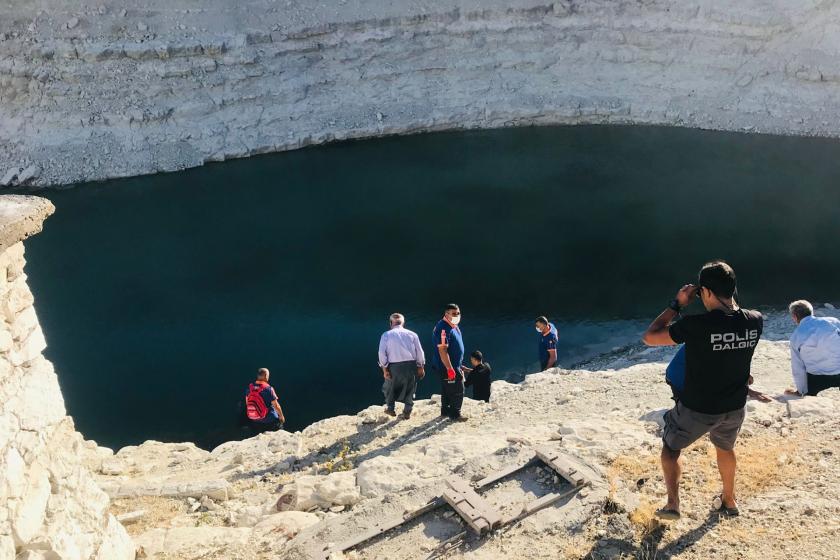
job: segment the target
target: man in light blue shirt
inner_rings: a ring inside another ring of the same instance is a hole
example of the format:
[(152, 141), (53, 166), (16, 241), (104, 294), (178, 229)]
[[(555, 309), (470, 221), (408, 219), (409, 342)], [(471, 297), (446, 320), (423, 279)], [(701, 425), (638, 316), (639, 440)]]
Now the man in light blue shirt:
[(390, 316), (390, 330), (383, 333), (380, 340), (378, 353), (379, 363), (385, 380), (383, 390), (386, 396), (386, 413), (390, 416), (396, 416), (395, 405), (397, 401), (404, 402), (403, 419), (410, 418), (417, 381), (425, 376), (425, 356), (417, 334), (405, 328), (405, 317), (399, 313), (395, 313)]
[(790, 343), (792, 374), (795, 388), (785, 390), (789, 394), (794, 394), (815, 396), (822, 390), (833, 387), (840, 388), (840, 320), (833, 317), (814, 317), (813, 307), (807, 300), (796, 300), (789, 305), (790, 314), (797, 327), (791, 336)]

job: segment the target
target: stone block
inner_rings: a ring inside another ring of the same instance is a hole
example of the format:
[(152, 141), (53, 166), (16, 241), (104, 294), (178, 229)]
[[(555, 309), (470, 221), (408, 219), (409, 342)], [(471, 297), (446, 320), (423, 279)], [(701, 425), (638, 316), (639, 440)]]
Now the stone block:
[(17, 315), (11, 325), (11, 334), (14, 340), (18, 340), (19, 341), (24, 339), (39, 326), (38, 317), (34, 305), (26, 308)]
[(5, 280), (10, 282), (14, 280), (23, 273), (25, 264), (24, 251), (24, 247), (22, 242), (18, 242), (7, 248), (0, 256), (0, 268), (6, 268)]
[(305, 475), (297, 478), (295, 482), (285, 487), (277, 502), (277, 510), (282, 511), (305, 511), (315, 507), (325, 509), (337, 505), (353, 505), (362, 500), (361, 492), (356, 484), (356, 475), (352, 472), (337, 472), (326, 476)]
[(0, 353), (9, 352), (12, 348), (13, 338), (11, 333), (6, 327), (5, 321), (0, 321)]
[(26, 471), (26, 464), (17, 449), (9, 446), (4, 457), (5, 479), (6, 489), (5, 491), (6, 497), (18, 498), (22, 496), (26, 487), (26, 481), (25, 477)]
[(11, 560), (15, 558), (15, 553), (16, 553), (14, 541), (10, 535), (0, 535), (0, 559), (5, 560)]
[(21, 275), (14, 280), (9, 286), (8, 292), (2, 303), (2, 310), (6, 320), (10, 323), (14, 322), (18, 314), (26, 308), (33, 305), (34, 299), (26, 283), (26, 279), (25, 275)]
[(15, 512), (12, 522), (12, 530), (16, 545), (20, 546), (29, 543), (38, 532), (44, 520), (51, 489), (47, 471), (39, 465), (29, 471), (27, 487)]
[(312, 513), (297, 511), (286, 511), (267, 516), (254, 526), (254, 535), (270, 534), (274, 535), (278, 534), (290, 539), (297, 535), (301, 530), (316, 524), (320, 521), (319, 517)]
[(16, 411), (22, 430), (39, 433), (48, 426), (56, 424), (63, 419), (66, 413), (57, 378), (52, 368), (52, 364), (39, 355), (25, 366), (15, 368), (15, 375), (19, 375), (21, 380), (21, 386), (19, 394), (12, 397), (15, 401), (11, 408)]
[(41, 356), (43, 351), (47, 345), (43, 332), (38, 326), (23, 340), (19, 342), (16, 348), (13, 348), (9, 356), (9, 360), (13, 365), (18, 366), (34, 361)]
[(102, 543), (99, 548), (94, 560), (135, 560), (135, 546), (131, 539), (122, 525), (117, 521), (113, 515), (108, 515), (108, 518)]

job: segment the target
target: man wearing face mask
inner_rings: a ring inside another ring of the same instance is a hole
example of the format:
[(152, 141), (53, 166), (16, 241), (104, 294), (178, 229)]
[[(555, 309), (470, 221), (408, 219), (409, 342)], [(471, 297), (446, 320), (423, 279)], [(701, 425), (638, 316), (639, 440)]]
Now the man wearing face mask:
[(437, 349), (433, 360), (434, 366), (440, 377), (442, 385), (441, 398), (441, 415), (456, 421), (465, 421), (467, 417), (461, 416), (461, 410), (464, 394), (464, 380), (462, 364), (464, 353), (464, 345), (461, 332), (458, 326), (461, 318), (461, 313), (457, 304), (447, 304), (443, 318), (438, 322), (433, 331), (433, 344)]
[(556, 329), (552, 329), (552, 325), (545, 316), (540, 316), (535, 321), (536, 330), (539, 335), (539, 356), (541, 367), (540, 371), (544, 371), (550, 368), (555, 367), (557, 359), (557, 345), (558, 339)]

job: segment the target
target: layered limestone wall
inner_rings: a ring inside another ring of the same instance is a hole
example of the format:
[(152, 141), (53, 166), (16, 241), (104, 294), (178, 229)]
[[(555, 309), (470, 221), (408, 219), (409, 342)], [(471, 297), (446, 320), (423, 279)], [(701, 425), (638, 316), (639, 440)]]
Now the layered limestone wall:
[(23, 239), (41, 230), (43, 220), (53, 212), (53, 205), (43, 198), (21, 196), (1, 196), (0, 205), (0, 560), (16, 558), (53, 560), (60, 559), (130, 560), (134, 558), (134, 545), (123, 528), (108, 512), (109, 498), (96, 484), (86, 467), (82, 466), (80, 456), (95, 444), (83, 440), (66, 413), (57, 378), (52, 365), (42, 354), (46, 344), (34, 307), (33, 296), (26, 282)]
[(296, 0), (204, 1), (150, 0), (139, 5), (115, 2), (6, 0), (0, 14), (0, 185), (31, 184), (46, 185), (180, 169), (213, 161), (294, 148), (330, 140), (443, 129), (561, 123), (657, 123), (719, 129), (837, 136), (840, 132), (840, 4), (815, 0), (748, 0), (736, 4), (723, 0), (505, 0), (403, 0), (342, 0), (315, 3)]

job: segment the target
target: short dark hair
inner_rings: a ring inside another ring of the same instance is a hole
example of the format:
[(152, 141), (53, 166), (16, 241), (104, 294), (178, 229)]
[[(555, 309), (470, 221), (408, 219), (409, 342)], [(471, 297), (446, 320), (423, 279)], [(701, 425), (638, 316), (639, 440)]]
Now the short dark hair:
[(536, 318), (535, 322), (537, 323), (541, 323), (545, 325), (548, 325), (549, 322), (547, 317), (543, 316), (540, 316)]
[(459, 310), (459, 306), (457, 304), (453, 303), (446, 304), (445, 311), (454, 310)]
[(705, 263), (698, 274), (698, 285), (706, 288), (712, 291), (716, 296), (727, 299), (732, 297), (737, 288), (735, 271), (729, 264), (722, 260), (716, 260)]
[(471, 357), (483, 363), (483, 355), (481, 351), (480, 350), (476, 350), (471, 353)]

